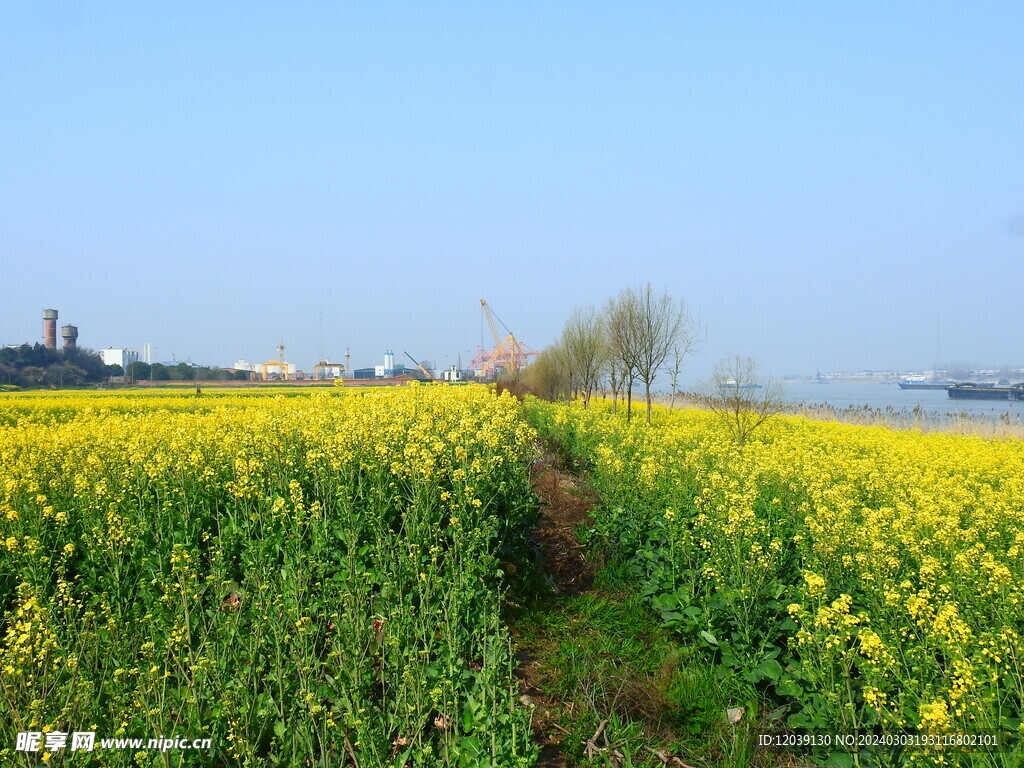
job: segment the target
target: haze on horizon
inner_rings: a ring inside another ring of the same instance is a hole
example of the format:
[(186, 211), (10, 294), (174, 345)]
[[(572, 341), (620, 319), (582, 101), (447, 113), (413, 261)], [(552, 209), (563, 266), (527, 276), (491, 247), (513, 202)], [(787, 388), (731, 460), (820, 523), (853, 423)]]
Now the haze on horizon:
[(1023, 365), (1019, 298), (1024, 281), (1024, 47), (1021, 3), (790, 3), (757, 8), (748, 3), (454, 3), (162, 4), (36, 0), (0, 7), (0, 275), (6, 290), (0, 309), (0, 344), (40, 340), (42, 308), (57, 308), (87, 348), (156, 346), (158, 358), (221, 365), (270, 359), (283, 338), (288, 359), (307, 371), (322, 356), (372, 366), (388, 348), (443, 364), (466, 361), (481, 338), (480, 298), (484, 298), (523, 341), (538, 349), (554, 340), (573, 306), (602, 303), (625, 286), (648, 283), (686, 299), (708, 327), (708, 339), (688, 367), (683, 383), (702, 377), (725, 354), (753, 355), (769, 373), (925, 368), (942, 359), (986, 366)]

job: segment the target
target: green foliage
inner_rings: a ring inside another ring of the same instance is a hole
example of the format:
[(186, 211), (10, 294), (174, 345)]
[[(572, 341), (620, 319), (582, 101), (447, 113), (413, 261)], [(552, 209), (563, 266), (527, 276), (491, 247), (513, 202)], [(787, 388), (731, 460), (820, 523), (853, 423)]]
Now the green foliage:
[[(624, 755), (625, 765), (659, 766), (665, 764), (654, 752), (684, 756), (689, 763), (740, 767), (749, 764), (741, 755), (749, 756), (751, 737), (746, 725), (726, 724), (724, 714), (731, 707), (740, 706), (750, 713), (755, 697), (752, 687), (730, 681), (724, 685), (696, 647), (684, 644), (664, 629), (644, 596), (616, 590), (592, 592), (558, 603), (550, 602), (539, 605), (523, 625), (525, 646), (542, 672), (542, 689), (561, 703), (559, 725), (570, 732), (562, 743), (573, 759), (584, 761), (584, 745), (604, 720), (608, 722), (601, 734)], [(597, 588), (610, 589), (629, 586), (629, 575), (615, 565), (598, 572)]]
[(25, 388), (51, 387), (73, 387), (103, 382), (110, 374), (98, 353), (84, 349), (51, 350), (38, 343), (34, 345), (25, 344), (18, 347), (0, 349), (0, 384)]
[[(499, 558), (516, 556), (536, 506), (524, 469), (531, 431), (515, 418), (514, 406), (473, 388), (408, 390), (361, 395), (234, 396), (216, 402), (179, 398), (184, 407), (165, 409), (169, 398), (79, 398), (54, 414), (44, 407), (22, 412), (15, 426), (3, 426), (6, 475), (0, 489), (0, 544), (5, 556), (0, 574), (0, 711), (13, 730), (90, 730), (103, 737), (175, 735), (213, 738), (213, 750), (189, 765), (296, 766), (300, 765), (527, 767), (533, 760), (528, 711), (519, 704), (512, 673), (514, 663), (499, 612), (506, 583)], [(102, 754), (104, 766), (136, 765), (130, 752)], [(429, 424), (444, 434), (473, 435), (455, 445), (422, 428)], [(16, 764), (11, 743), (0, 745), (0, 764)], [(63, 397), (34, 395), (36, 403)]]
[(884, 734), (977, 731), (1002, 734), (1004, 749), (975, 753), (947, 750), (940, 756), (876, 748), (847, 752), (821, 747), (807, 756), (820, 764), (895, 765), (941, 759), (954, 766), (1014, 766), (1022, 764), (1019, 711), (1024, 697), (1020, 674), (1021, 645), (1019, 541), (1024, 540), (1019, 488), (1024, 456), (1021, 446), (830, 425), (779, 418), (738, 445), (713, 414), (655, 412), (652, 426), (628, 424), (599, 403), (591, 409), (527, 399), (523, 407), (542, 436), (575, 455), (603, 502), (585, 536), (587, 543), (630, 582), (682, 644), (696, 646), (721, 683), (752, 686), (766, 715), (762, 727), (811, 733)]

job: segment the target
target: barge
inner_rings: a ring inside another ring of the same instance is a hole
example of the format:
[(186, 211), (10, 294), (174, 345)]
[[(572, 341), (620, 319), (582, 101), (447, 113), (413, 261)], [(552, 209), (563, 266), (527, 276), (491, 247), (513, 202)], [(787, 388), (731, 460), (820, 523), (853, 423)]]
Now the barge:
[(956, 399), (974, 399), (1016, 401), (1024, 401), (1024, 383), (1019, 383), (1011, 386), (1000, 386), (969, 384), (958, 384), (947, 388), (948, 397)]
[(898, 382), (899, 387), (904, 390), (945, 390), (957, 383), (950, 380), (944, 382), (936, 381), (927, 382), (921, 381), (904, 380)]

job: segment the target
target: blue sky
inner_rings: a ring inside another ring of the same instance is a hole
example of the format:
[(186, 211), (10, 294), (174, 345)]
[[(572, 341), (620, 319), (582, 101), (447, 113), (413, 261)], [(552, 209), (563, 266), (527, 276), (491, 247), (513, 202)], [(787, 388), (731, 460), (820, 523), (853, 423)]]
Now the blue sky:
[(158, 356), (220, 365), (269, 359), (283, 337), (289, 359), (308, 371), (321, 355), (373, 365), (388, 347), (442, 363), (466, 360), (481, 338), (480, 298), (486, 299), (522, 340), (538, 348), (553, 341), (573, 306), (599, 304), (625, 286), (649, 282), (687, 300), (708, 326), (708, 339), (687, 374), (694, 381), (726, 354), (752, 355), (773, 373), (930, 366), (940, 325), (942, 358), (981, 365), (1022, 364), (1020, 296), (1024, 285), (1024, 3), (545, 3), (180, 2), (171, 4), (29, 0), (0, 6), (0, 281), (0, 343), (37, 341), (44, 307), (79, 327), (84, 347), (156, 345)]

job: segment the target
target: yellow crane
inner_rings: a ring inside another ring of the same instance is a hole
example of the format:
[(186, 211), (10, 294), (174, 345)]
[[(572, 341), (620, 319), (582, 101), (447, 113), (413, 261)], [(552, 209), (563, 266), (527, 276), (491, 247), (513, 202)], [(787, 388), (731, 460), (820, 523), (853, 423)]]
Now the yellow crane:
[(482, 299), (480, 301), (482, 308), (482, 310), (488, 322), (494, 341), (495, 348), (499, 347), (502, 342), (495, 324), (494, 317), (486, 301)]
[[(483, 378), (497, 368), (502, 368), (507, 372), (514, 373), (526, 366), (526, 357), (539, 354), (537, 351), (517, 340), (511, 330), (495, 315), (485, 300), (481, 298), (482, 311), (487, 320), (494, 342), (494, 348), (487, 351), (479, 350), (473, 362), (476, 366), (476, 377)], [(508, 331), (508, 336), (503, 340), (498, 331), (495, 319)]]
[(415, 364), (424, 375), (428, 381), (435, 381), (434, 377), (414, 358), (406, 351), (403, 351), (406, 356)]

